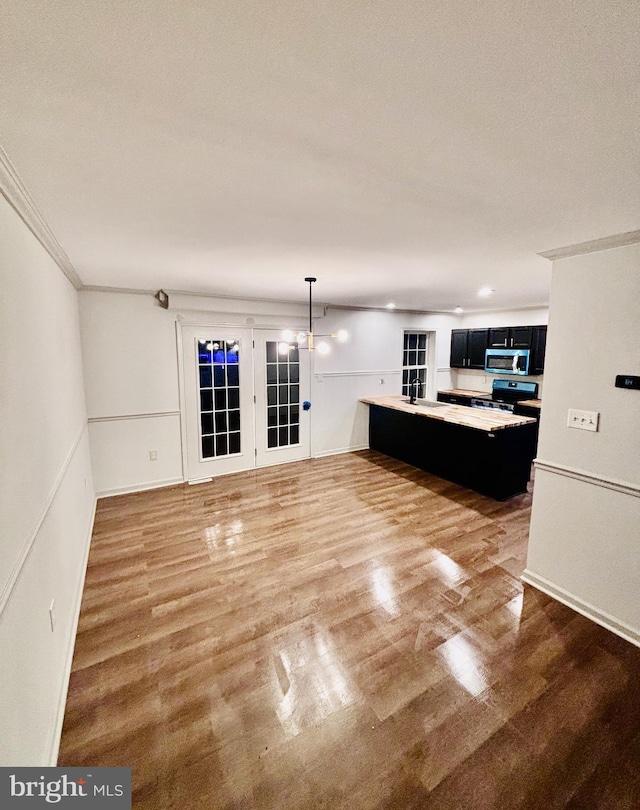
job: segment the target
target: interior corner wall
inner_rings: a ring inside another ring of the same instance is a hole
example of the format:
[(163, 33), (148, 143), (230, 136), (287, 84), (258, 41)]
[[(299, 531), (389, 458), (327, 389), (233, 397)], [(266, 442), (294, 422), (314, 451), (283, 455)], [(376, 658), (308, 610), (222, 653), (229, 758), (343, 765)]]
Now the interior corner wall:
[[(76, 290), (9, 204), (0, 196), (0, 264), (3, 286), (0, 298), (1, 377), (0, 404), (0, 709), (0, 766), (53, 765), (56, 760), (95, 506), (85, 410)], [(54, 624), (49, 614), (53, 602)]]
[[(640, 244), (558, 260), (553, 266), (547, 354), (545, 370), (546, 384), (541, 420), (527, 567), (523, 578), (632, 641), (640, 645), (640, 399), (640, 391), (615, 388), (615, 374), (640, 375)], [(568, 408), (599, 412), (600, 418), (598, 433), (567, 427)]]
[[(99, 496), (169, 485), (182, 481), (181, 432), (175, 323), (176, 313), (160, 307), (151, 294), (81, 291), (79, 295), (84, 373), (93, 472), (96, 491)], [(155, 451), (157, 457), (152, 462), (149, 451)]]

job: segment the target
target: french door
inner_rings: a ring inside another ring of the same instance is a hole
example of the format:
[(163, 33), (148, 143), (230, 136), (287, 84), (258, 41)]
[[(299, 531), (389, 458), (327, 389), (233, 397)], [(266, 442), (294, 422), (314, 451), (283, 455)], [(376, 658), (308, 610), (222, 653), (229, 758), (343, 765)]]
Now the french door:
[(279, 330), (252, 330), (210, 326), (182, 326), (182, 357), (184, 388), (186, 467), (188, 480), (195, 481), (238, 471), (309, 457), (309, 414), (302, 407), (309, 394), (309, 352), (281, 342)]
[(256, 466), (265, 466), (307, 458), (310, 454), (310, 412), (304, 409), (304, 403), (309, 397), (309, 350), (283, 342), (279, 331), (254, 330), (255, 409), (256, 445)]
[(254, 465), (253, 379), (252, 358), (252, 338), (250, 330), (209, 327), (182, 327), (187, 473), (188, 480), (196, 480), (246, 469)]

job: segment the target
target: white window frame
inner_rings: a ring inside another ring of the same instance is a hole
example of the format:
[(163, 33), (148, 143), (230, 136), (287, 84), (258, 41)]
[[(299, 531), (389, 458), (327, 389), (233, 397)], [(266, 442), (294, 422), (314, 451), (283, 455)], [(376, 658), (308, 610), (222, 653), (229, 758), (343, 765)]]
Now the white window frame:
[[(422, 385), (419, 392), (421, 397), (427, 398), (427, 388), (429, 384), (428, 374), (429, 362), (430, 334), (429, 330), (405, 328), (403, 331), (402, 352), (403, 350), (402, 361), (401, 392), (404, 396), (409, 396), (411, 392), (409, 387), (411, 380), (417, 376), (421, 379)], [(416, 362), (419, 358), (419, 352), (424, 352), (424, 363), (404, 363), (408, 359), (413, 359), (410, 355), (407, 358), (407, 353), (414, 351), (417, 353)], [(414, 349), (409, 348), (410, 342), (410, 336), (417, 335), (416, 348)], [(424, 348), (420, 348), (420, 337), (424, 337)]]

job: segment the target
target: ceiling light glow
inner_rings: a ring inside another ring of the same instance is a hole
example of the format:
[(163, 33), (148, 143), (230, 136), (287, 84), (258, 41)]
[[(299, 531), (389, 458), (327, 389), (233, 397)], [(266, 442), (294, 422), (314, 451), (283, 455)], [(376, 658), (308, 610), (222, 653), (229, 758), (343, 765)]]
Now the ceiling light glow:
[(494, 289), (485, 286), (485, 287), (480, 288), (478, 291), (478, 296), (483, 297), (488, 297), (492, 295), (495, 291)]

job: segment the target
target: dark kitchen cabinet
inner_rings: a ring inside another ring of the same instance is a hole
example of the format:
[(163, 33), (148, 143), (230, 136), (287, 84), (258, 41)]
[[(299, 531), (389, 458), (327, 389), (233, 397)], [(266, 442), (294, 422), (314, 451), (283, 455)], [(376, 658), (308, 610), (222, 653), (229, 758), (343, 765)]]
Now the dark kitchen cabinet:
[(535, 448), (537, 452), (539, 425), (541, 412), (541, 408), (522, 404), (519, 402), (515, 403), (514, 415), (520, 415), (536, 419), (535, 444)]
[(468, 334), (468, 330), (452, 330), (451, 341), (450, 366), (454, 368), (461, 368), (466, 366)]
[(484, 369), (486, 348), (530, 349), (529, 375), (543, 375), (545, 358), (547, 326), (533, 326), (496, 327), (488, 329), (452, 330), (451, 339), (451, 350), (450, 367), (455, 368), (461, 368)]
[(469, 330), (452, 330), (451, 337), (451, 345), (450, 366), (453, 368), (466, 368), (483, 369), (488, 339), (488, 329), (473, 329)]
[(474, 329), (469, 331), (468, 336), (468, 363), (466, 367), (480, 369), (484, 369), (485, 361), (485, 355), (487, 347), (488, 337), (488, 329)]
[(534, 375), (543, 374), (546, 349), (547, 326), (534, 326), (532, 328), (530, 365), (529, 374)]
[(508, 347), (509, 329), (506, 327), (502, 328), (493, 328), (489, 330), (488, 348), (504, 348)]
[(516, 327), (507, 327), (493, 328), (489, 330), (489, 347), (491, 348), (530, 349), (532, 342), (532, 334), (534, 327), (528, 326), (518, 326)]

